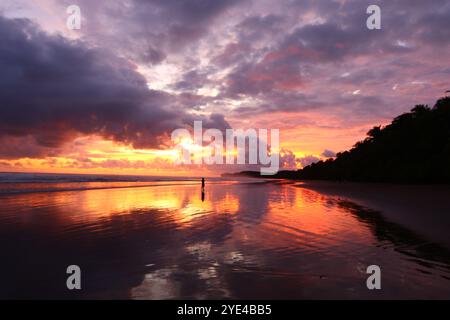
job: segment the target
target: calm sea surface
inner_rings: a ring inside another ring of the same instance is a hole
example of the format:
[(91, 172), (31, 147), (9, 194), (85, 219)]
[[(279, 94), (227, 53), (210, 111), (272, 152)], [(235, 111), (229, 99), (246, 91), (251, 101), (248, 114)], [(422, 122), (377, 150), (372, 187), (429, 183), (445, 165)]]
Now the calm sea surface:
[[(3, 177), (0, 187), (0, 298), (104, 298), (147, 299), (270, 298), (274, 299), (335, 298), (351, 299), (362, 298), (450, 298), (450, 252), (447, 248), (431, 242), (397, 224), (389, 222), (382, 214), (351, 202), (328, 196), (288, 183), (279, 183), (250, 180), (230, 181), (220, 179), (208, 180), (203, 200), (199, 181), (163, 179), (140, 181), (130, 178), (120, 182), (109, 179), (76, 179), (72, 177), (53, 180), (43, 177), (8, 178)], [(82, 273), (82, 291), (69, 291), (66, 287), (66, 267), (74, 264), (80, 266)], [(374, 264), (380, 266), (382, 274), (382, 290), (369, 291), (366, 286), (366, 267)]]

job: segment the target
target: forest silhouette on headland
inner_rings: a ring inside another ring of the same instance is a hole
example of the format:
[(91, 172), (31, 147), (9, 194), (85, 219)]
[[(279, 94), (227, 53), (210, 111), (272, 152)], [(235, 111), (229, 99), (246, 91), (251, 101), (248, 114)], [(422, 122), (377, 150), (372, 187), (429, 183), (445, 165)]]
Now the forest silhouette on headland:
[[(369, 130), (365, 139), (356, 143), (351, 150), (338, 153), (336, 157), (315, 163), (296, 171), (281, 171), (271, 178), (280, 178), (310, 180), (323, 180), (375, 182), (410, 183), (450, 183), (450, 96), (438, 100), (432, 108), (425, 105), (416, 105), (412, 110), (397, 117), (389, 124), (383, 127), (377, 126)], [(259, 172), (245, 171), (234, 175), (259, 176)]]

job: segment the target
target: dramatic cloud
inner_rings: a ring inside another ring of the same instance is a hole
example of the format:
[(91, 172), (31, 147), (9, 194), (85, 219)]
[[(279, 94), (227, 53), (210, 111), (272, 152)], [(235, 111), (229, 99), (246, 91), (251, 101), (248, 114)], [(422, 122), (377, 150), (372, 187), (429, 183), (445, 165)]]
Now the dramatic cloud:
[[(324, 157), (333, 157), (334, 153), (350, 147), (373, 126), (385, 123), (418, 103), (431, 104), (449, 88), (450, 65), (447, 58), (450, 45), (450, 4), (448, 0), (425, 1), (415, 0), (342, 1), (288, 0), (121, 0), (117, 1), (59, 0), (4, 0), (0, 5), (0, 142), (0, 159), (32, 158), (58, 155), (74, 139), (92, 134), (137, 148), (164, 148), (172, 129), (190, 126), (195, 119), (204, 119), (204, 127), (227, 128), (280, 128), (283, 168), (303, 166)], [(65, 25), (67, 5), (80, 5), (82, 14), (82, 29), (77, 31), (68, 30)], [(381, 7), (382, 21), (381, 30), (366, 29), (367, 6), (375, 3)], [(128, 166), (126, 162), (104, 163), (112, 167)], [(312, 155), (297, 159), (293, 153)]]
[(39, 156), (80, 135), (97, 134), (116, 141), (131, 144), (136, 148), (151, 147), (161, 147), (173, 129), (191, 126), (194, 119), (205, 119), (204, 127), (225, 128), (230, 127), (222, 115), (213, 113), (210, 117), (193, 116), (179, 106), (178, 97), (162, 92), (148, 89), (145, 79), (137, 72), (132, 64), (111, 54), (106, 50), (86, 47), (83, 43), (66, 40), (62, 37), (49, 35), (41, 31), (36, 25), (25, 19), (7, 19), (0, 17), (0, 99), (0, 137), (9, 143), (1, 145), (0, 152), (3, 157), (26, 157)]
[(88, 41), (112, 48), (121, 55), (132, 59), (139, 63), (152, 64), (158, 64), (165, 60), (169, 55), (180, 54), (182, 50), (196, 42), (209, 33), (214, 27), (214, 23), (228, 10), (232, 8), (237, 4), (243, 5), (246, 0), (148, 0), (126, 0), (93, 2), (89, 0), (46, 0), (55, 13), (58, 11), (63, 12), (67, 6), (74, 4), (78, 5), (83, 9), (84, 27), (81, 31)]
[(297, 168), (298, 160), (295, 155), (291, 150), (288, 150), (283, 148), (280, 153), (280, 167), (286, 169), (293, 169)]

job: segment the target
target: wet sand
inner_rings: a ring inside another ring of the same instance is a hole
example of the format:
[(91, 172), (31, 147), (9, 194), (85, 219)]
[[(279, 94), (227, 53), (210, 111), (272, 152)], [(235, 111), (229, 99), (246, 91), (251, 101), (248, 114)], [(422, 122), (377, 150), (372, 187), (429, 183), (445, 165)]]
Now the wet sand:
[[(172, 184), (157, 182), (150, 186), (109, 183), (105, 185), (84, 185), (85, 190), (80, 190), (80, 184), (58, 186), (54, 184), (32, 184), (21, 187), (10, 185), (14, 192), (0, 195), (0, 274), (4, 275), (0, 288), (0, 298), (63, 299), (360, 299), (442, 299), (450, 297), (450, 250), (400, 223), (394, 222), (383, 212), (360, 204), (364, 199), (363, 186), (347, 190), (348, 197), (329, 195), (337, 187), (321, 185), (323, 190), (315, 191), (288, 181), (207, 181), (204, 195), (201, 191), (201, 183), (179, 181)], [(66, 286), (66, 267), (73, 264), (80, 266), (82, 273), (82, 291), (69, 291)], [(382, 269), (382, 291), (368, 290), (366, 286), (366, 268), (374, 263)], [(354, 189), (361, 191), (360, 199), (353, 199)], [(432, 205), (433, 210), (439, 209), (442, 203)], [(18, 188), (27, 191), (18, 194)]]
[(328, 195), (333, 196), (351, 201), (371, 209), (379, 211), (387, 220), (400, 224), (434, 242), (437, 242), (450, 248), (450, 186), (440, 185), (399, 185), (391, 184), (315, 181), (304, 181), (296, 185), (299, 187), (316, 191)]

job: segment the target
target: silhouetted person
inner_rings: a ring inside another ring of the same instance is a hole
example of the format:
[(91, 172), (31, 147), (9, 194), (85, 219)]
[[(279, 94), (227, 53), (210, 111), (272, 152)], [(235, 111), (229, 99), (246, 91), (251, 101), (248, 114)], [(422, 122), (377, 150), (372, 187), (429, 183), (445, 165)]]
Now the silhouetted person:
[(201, 197), (203, 203), (205, 196), (205, 178), (202, 178), (202, 182), (201, 193)]

